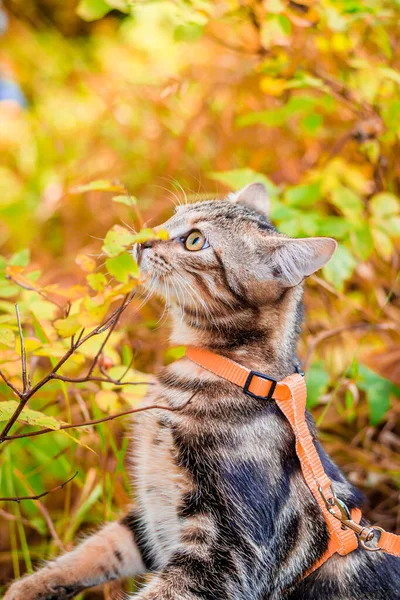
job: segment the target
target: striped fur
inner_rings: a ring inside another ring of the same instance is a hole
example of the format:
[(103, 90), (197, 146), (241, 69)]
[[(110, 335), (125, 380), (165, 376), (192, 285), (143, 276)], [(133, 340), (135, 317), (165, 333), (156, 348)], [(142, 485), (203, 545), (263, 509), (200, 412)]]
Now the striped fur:
[[(155, 410), (143, 413), (136, 419), (133, 452), (136, 505), (120, 522), (108, 525), (75, 549), (9, 588), (4, 600), (50, 600), (73, 597), (82, 589), (118, 577), (134, 576), (147, 570), (155, 575), (136, 597), (142, 600), (400, 600), (400, 559), (358, 550), (347, 557), (332, 557), (324, 566), (303, 581), (302, 576), (325, 551), (329, 539), (324, 519), (302, 476), (291, 429), (274, 402), (249, 398), (238, 388), (184, 359), (162, 370), (145, 403), (166, 403), (171, 407), (184, 407), (178, 412)], [(266, 191), (257, 184), (228, 199), (181, 206), (165, 225), (170, 235), (169, 241), (158, 241), (136, 250), (143, 271), (149, 273), (148, 289), (162, 295), (168, 303), (173, 323), (172, 342), (208, 347), (251, 368), (281, 379), (293, 372), (297, 363), (296, 346), (302, 323), (302, 280), (328, 261), (336, 246), (330, 239), (292, 240), (278, 233), (266, 217)], [(352, 508), (361, 504), (360, 493), (350, 484), (315, 439), (316, 448), (339, 496)], [(184, 248), (185, 233), (200, 229), (210, 245), (193, 253)], [(308, 414), (310, 427), (315, 436), (314, 424)]]

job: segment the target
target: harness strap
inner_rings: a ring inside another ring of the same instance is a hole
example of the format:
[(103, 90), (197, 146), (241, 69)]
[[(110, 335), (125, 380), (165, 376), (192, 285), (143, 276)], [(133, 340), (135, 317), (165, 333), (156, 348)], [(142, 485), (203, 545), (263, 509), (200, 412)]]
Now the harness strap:
[(383, 530), (380, 527), (379, 529), (381, 532), (380, 538), (377, 544), (377, 548), (378, 548), (387, 553), (400, 557), (400, 536)]
[[(358, 507), (349, 511), (344, 503), (335, 496), (331, 481), (325, 472), (306, 421), (306, 385), (303, 377), (296, 373), (278, 382), (262, 373), (253, 371), (229, 359), (202, 348), (187, 347), (186, 356), (198, 365), (218, 376), (240, 386), (248, 396), (264, 399), (274, 399), (289, 422), (295, 435), (296, 451), (306, 483), (321, 509), (329, 530), (329, 541), (327, 550), (305, 575), (306, 576), (318, 568), (335, 553), (345, 556), (358, 547), (358, 535), (363, 548), (370, 551), (381, 550), (400, 557), (400, 537), (377, 527), (369, 528), (359, 525), (362, 515)], [(377, 531), (381, 532), (379, 539), (373, 548), (365, 544), (374, 538)]]

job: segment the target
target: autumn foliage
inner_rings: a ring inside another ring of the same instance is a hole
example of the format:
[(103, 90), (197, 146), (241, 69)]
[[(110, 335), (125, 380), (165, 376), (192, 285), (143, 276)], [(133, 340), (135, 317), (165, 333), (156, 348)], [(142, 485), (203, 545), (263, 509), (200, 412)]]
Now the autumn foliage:
[[(299, 351), (307, 377), (310, 404), (326, 448), (366, 495), (366, 515), (387, 529), (399, 531), (400, 314), (400, 152), (399, 143), (400, 81), (400, 4), (387, 0), (244, 0), (139, 1), (83, 0), (79, 3), (13, 0), (7, 3), (8, 29), (3, 35), (0, 80), (18, 82), (26, 101), (0, 100), (0, 459), (0, 550), (2, 583), (31, 569), (40, 561), (70, 547), (77, 533), (122, 513), (129, 499), (127, 417), (105, 418), (137, 409), (157, 367), (179, 357), (183, 349), (168, 347), (168, 320), (157, 298), (145, 299), (139, 285), (141, 276), (129, 248), (155, 235), (151, 228), (169, 217), (175, 203), (217, 197), (257, 180), (265, 183), (271, 196), (273, 223), (293, 237), (328, 235), (337, 239), (340, 247), (331, 262), (307, 283), (306, 323)], [(121, 589), (118, 583), (102, 592), (87, 592), (84, 598), (113, 598)], [(16, 499), (52, 492), (34, 501)]]

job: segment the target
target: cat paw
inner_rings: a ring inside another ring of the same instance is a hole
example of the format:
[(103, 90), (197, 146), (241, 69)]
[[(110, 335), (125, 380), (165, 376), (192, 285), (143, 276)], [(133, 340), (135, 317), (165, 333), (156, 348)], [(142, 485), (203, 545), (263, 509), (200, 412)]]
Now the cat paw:
[(40, 572), (26, 577), (11, 584), (2, 600), (69, 600), (75, 597), (82, 590), (82, 586), (78, 585), (69, 585), (50, 580)]

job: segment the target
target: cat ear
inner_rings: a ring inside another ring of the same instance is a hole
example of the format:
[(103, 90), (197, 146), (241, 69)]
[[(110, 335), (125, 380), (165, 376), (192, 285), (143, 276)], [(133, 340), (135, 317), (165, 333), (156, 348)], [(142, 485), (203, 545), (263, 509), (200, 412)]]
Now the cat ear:
[(235, 194), (230, 194), (230, 199), (235, 203), (240, 204), (268, 218), (269, 218), (270, 206), (270, 202), (267, 190), (262, 183), (251, 183)]
[(291, 286), (297, 285), (306, 277), (317, 271), (325, 265), (330, 259), (334, 253), (337, 247), (337, 243), (334, 239), (327, 237), (321, 237), (317, 238), (301, 238), (297, 239), (285, 238), (278, 238), (277, 244), (272, 254), (272, 265), (274, 277), (280, 280), (284, 285)]

